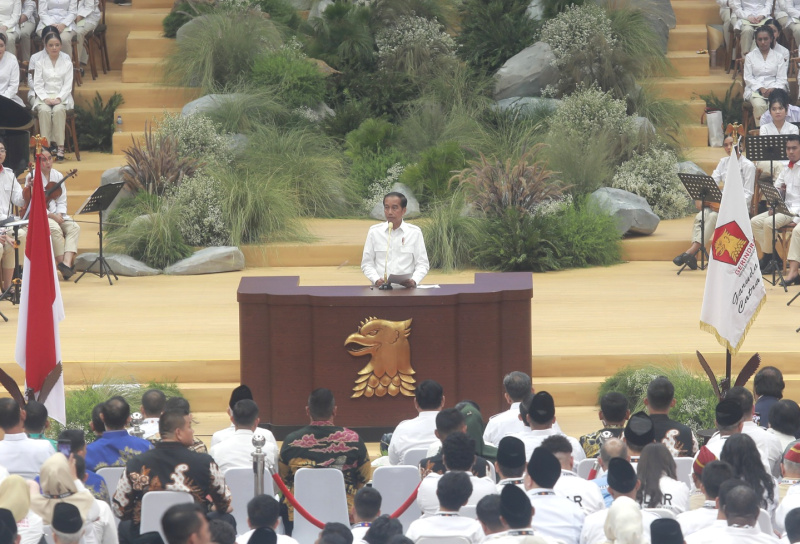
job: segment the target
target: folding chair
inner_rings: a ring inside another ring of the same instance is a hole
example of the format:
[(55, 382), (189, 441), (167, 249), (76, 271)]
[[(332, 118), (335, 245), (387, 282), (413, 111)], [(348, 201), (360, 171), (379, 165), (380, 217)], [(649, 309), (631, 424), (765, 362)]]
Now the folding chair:
[(596, 461), (596, 458), (588, 458), (579, 462), (578, 466), (576, 468), (576, 472), (578, 476), (584, 479), (588, 478), (590, 472)]
[(471, 540), (466, 537), (460, 536), (423, 536), (417, 539), (415, 544), (471, 544)]
[[(343, 473), (339, 469), (325, 468), (301, 468), (295, 473), (294, 484), (294, 494), (298, 502), (314, 517), (324, 523), (331, 522), (338, 522), (349, 526), (349, 517)], [(294, 511), (294, 529), (291, 536), (301, 544), (313, 544), (319, 535), (320, 529), (310, 523), (301, 515)]]
[[(373, 473), (373, 488), (379, 491), (381, 495), (381, 509), (383, 513), (391, 514), (405, 502), (420, 482), (420, 474), (417, 468), (409, 465), (377, 467)], [(408, 530), (409, 525), (421, 516), (421, 510), (415, 500), (409, 507), (398, 519), (403, 524), (404, 532)]]
[(692, 480), (691, 478), (692, 466), (694, 459), (690, 457), (680, 457), (674, 459), (676, 464), (677, 479), (686, 484), (691, 490), (692, 486)]
[(403, 465), (410, 465), (416, 467), (418, 467), (420, 461), (428, 456), (427, 454), (428, 448), (415, 448), (407, 451), (404, 457)]
[(459, 509), (459, 513), (461, 516), (468, 517), (472, 519), (477, 519), (476, 505), (465, 505)]
[(660, 518), (669, 519), (675, 519), (675, 514), (670, 510), (666, 508), (642, 508), (642, 512), (648, 512)]
[[(233, 510), (232, 514), (236, 520), (237, 526), (237, 536), (243, 534), (249, 530), (247, 522), (247, 504), (254, 496), (254, 473), (252, 468), (248, 467), (241, 468), (231, 468), (226, 471), (224, 475), (225, 481), (231, 493)], [(274, 489), (274, 483), (271, 477), (267, 473), (263, 476), (265, 481), (263, 488), (267, 494), (272, 493), (277, 495), (277, 490)]]
[(113, 498), (120, 479), (125, 471), (125, 467), (104, 467), (97, 470), (97, 474), (105, 480), (109, 493), (109, 497)]
[(173, 505), (189, 503), (194, 503), (194, 498), (188, 492), (180, 491), (151, 491), (143, 494), (141, 509), (141, 517), (140, 534), (155, 531), (159, 533), (165, 543), (167, 541), (161, 523), (161, 519), (164, 513)]

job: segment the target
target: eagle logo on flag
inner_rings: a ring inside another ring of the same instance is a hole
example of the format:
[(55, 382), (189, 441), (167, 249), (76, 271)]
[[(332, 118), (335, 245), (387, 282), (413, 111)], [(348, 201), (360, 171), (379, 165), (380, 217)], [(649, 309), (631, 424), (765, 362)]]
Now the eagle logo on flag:
[(745, 249), (750, 242), (739, 226), (734, 220), (715, 229), (712, 245), (715, 260), (736, 266), (745, 253)]

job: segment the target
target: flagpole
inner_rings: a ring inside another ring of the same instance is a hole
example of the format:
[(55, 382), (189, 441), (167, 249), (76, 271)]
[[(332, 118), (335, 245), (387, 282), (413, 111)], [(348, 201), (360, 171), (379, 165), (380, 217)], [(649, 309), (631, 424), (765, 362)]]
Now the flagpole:
[(731, 386), (731, 372), (732, 368), (731, 357), (731, 353), (729, 348), (726, 348), (726, 370), (725, 391), (723, 391), (723, 395), (727, 393)]

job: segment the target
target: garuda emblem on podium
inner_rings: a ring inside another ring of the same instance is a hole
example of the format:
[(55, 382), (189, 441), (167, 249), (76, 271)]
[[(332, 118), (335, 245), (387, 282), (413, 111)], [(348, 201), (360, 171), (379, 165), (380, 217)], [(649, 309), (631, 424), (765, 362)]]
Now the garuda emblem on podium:
[(375, 317), (369, 317), (360, 324), (357, 332), (349, 335), (345, 341), (345, 347), (352, 356), (372, 356), (366, 366), (359, 371), (351, 398), (377, 396), (382, 397), (386, 395), (395, 396), (399, 394), (406, 396), (414, 396), (415, 386), (414, 371), (411, 366), (409, 337), (411, 333), (411, 319), (396, 322), (379, 319)]

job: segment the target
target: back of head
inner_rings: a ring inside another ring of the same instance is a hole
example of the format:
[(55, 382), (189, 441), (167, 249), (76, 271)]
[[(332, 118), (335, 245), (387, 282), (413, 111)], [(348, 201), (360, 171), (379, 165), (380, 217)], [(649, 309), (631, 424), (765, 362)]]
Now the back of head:
[(473, 486), (469, 476), (466, 472), (456, 471), (458, 472), (446, 472), (439, 480), (437, 486), (437, 495), (441, 508), (452, 511), (456, 511), (466, 504), (473, 490)]
[(60, 432), (58, 439), (61, 440), (68, 440), (70, 443), (70, 448), (73, 453), (80, 451), (86, 446), (85, 433), (82, 429), (65, 429)]
[(189, 539), (191, 535), (197, 533), (201, 528), (202, 522), (200, 517), (204, 515), (199, 505), (195, 503), (172, 505), (163, 515), (161, 519), (164, 534), (166, 538), (167, 544), (185, 544)]
[(476, 506), (476, 515), (479, 521), (488, 529), (493, 532), (499, 532), (505, 530), (500, 519), (500, 494), (493, 494), (484, 496), (480, 499)]
[(626, 497), (619, 497), (613, 501), (607, 515), (604, 528), (606, 537), (609, 541), (618, 544), (640, 544), (643, 540), (643, 532), (642, 513), (635, 501)]
[(731, 398), (725, 398), (719, 402), (715, 408), (715, 422), (718, 430), (722, 433), (730, 434), (736, 431), (742, 422), (744, 415), (740, 402)]
[(548, 437), (542, 442), (540, 446), (554, 454), (561, 464), (569, 470), (573, 469), (571, 461), (573, 450), (572, 445), (565, 435), (555, 434)]
[(143, 394), (141, 402), (145, 417), (152, 418), (157, 418), (165, 409), (166, 399), (167, 401), (166, 395), (160, 389), (150, 389)]
[(727, 519), (730, 525), (732, 518), (746, 519), (755, 522), (759, 515), (759, 506), (760, 500), (756, 493), (751, 487), (745, 485), (741, 485), (735, 487), (729, 491), (726, 498), (725, 513)]
[(754, 390), (756, 395), (761, 396), (769, 396), (781, 399), (785, 388), (783, 376), (780, 370), (773, 366), (765, 366), (758, 371), (754, 378)]
[(391, 537), (404, 534), (403, 527), (400, 521), (387, 515), (382, 515), (373, 521), (362, 539), (369, 544), (386, 544)]
[(541, 391), (532, 396), (527, 415), (530, 421), (533, 425), (546, 425), (551, 424), (555, 417), (555, 407), (553, 397), (546, 391)]
[(53, 508), (51, 525), (54, 538), (64, 544), (77, 544), (80, 540), (83, 533), (84, 520), (79, 510), (75, 505), (65, 502), (57, 502)]
[(627, 459), (628, 455), (628, 448), (624, 441), (617, 438), (611, 438), (604, 441), (600, 449), (599, 456), (604, 466), (608, 468), (609, 461), (613, 458), (620, 458)]
[(233, 389), (229, 401), (229, 408), (232, 410), (237, 402), (241, 400), (254, 400), (252, 393), (250, 389), (247, 385), (240, 385)]
[(800, 508), (794, 508), (787, 513), (784, 521), (785, 529), (789, 542), (792, 543), (800, 542)]
[[(338, 544), (343, 541), (346, 544), (353, 544), (353, 536), (350, 527), (341, 523), (335, 522), (327, 522), (320, 533), (320, 544), (324, 541), (330, 544)], [(331, 541), (325, 540), (326, 537), (330, 537)]]
[(624, 395), (618, 392), (609, 392), (602, 397), (600, 403), (600, 408), (603, 413), (603, 416), (607, 424), (622, 424), (626, 419), (628, 408), (628, 400)]
[(720, 485), (718, 497), (720, 510), (726, 506), (729, 493), (734, 489), (743, 485), (747, 484), (740, 479), (736, 477), (726, 480)]
[(256, 496), (247, 503), (247, 513), (250, 524), (253, 528), (273, 528), (276, 524), (280, 516), (280, 503), (273, 497), (266, 494)]
[(308, 408), (310, 417), (316, 421), (325, 421), (330, 420), (333, 416), (335, 405), (335, 399), (331, 390), (326, 388), (318, 388), (313, 390), (308, 399)]
[(111, 431), (124, 429), (130, 416), (130, 407), (127, 401), (122, 396), (115, 396), (102, 404), (101, 412), (106, 428)]
[(170, 398), (166, 401), (164, 411), (182, 411), (185, 415), (189, 415), (191, 411), (190, 403), (184, 397), (180, 397), (176, 396)]
[(16, 522), (12, 513), (10, 510), (4, 508), (0, 508), (0, 544), (15, 544), (17, 534), (18, 534)]
[(519, 478), (523, 476), (526, 468), (527, 462), (524, 443), (518, 438), (514, 436), (505, 436), (500, 440), (497, 450), (497, 465), (504, 478)]
[(358, 490), (354, 498), (354, 508), (358, 517), (362, 520), (367, 521), (374, 520), (380, 513), (382, 498), (380, 492), (373, 487), (365, 487)]
[(741, 385), (730, 389), (724, 398), (736, 401), (741, 407), (745, 421), (749, 419), (754, 407), (754, 402), (752, 393)]
[(547, 450), (541, 447), (534, 448), (534, 450), (527, 464), (527, 473), (534, 484), (540, 488), (549, 489), (553, 488), (561, 475), (561, 466), (557, 458)]
[(213, 544), (235, 544), (236, 538), (236, 531), (232, 525), (220, 519), (215, 519), (209, 522), (209, 527), (210, 539)]
[(423, 380), (417, 387), (415, 391), (415, 396), (417, 404), (421, 410), (436, 410), (441, 407), (443, 399), (443, 388), (439, 383), (433, 380)]
[(21, 409), (17, 402), (11, 398), (0, 398), (0, 427), (5, 431), (19, 425), (21, 418)]
[(182, 410), (167, 410), (159, 417), (159, 432), (162, 438), (168, 438), (175, 434), (176, 430), (184, 427), (186, 423), (186, 413)]
[(800, 407), (795, 401), (788, 399), (783, 399), (773, 404), (769, 412), (769, 424), (775, 431), (795, 437), (800, 429)]
[(465, 418), (461, 411), (455, 408), (446, 408), (437, 413), (435, 420), (436, 424), (436, 428), (441, 438), (444, 438), (453, 432), (462, 431), (465, 422)]
[(508, 526), (512, 529), (522, 529), (530, 527), (533, 513), (531, 507), (530, 500), (526, 494), (518, 487), (514, 485), (505, 485), (500, 494), (500, 513)]
[(647, 398), (650, 409), (661, 411), (669, 409), (671, 403), (674, 398), (674, 387), (670, 380), (664, 376), (659, 376), (650, 382), (647, 391)]
[(259, 411), (258, 407), (254, 401), (245, 399), (237, 402), (233, 409), (233, 420), (236, 427), (250, 428), (254, 426), (259, 417)]
[(93, 429), (95, 433), (100, 434), (104, 433), (106, 429), (105, 425), (101, 417), (100, 418), (101, 414), (104, 403), (99, 403), (93, 407), (91, 415), (91, 422)]
[(454, 432), (447, 436), (442, 444), (442, 455), (444, 464), (447, 470), (456, 470), (467, 471), (471, 469), (474, 463), (474, 442), (467, 434), (460, 432)]
[(654, 425), (650, 417), (645, 413), (640, 411), (632, 415), (625, 426), (624, 433), (625, 440), (628, 447), (632, 452), (641, 452), (644, 447), (649, 444), (655, 442), (655, 434)]
[(668, 518), (660, 518), (653, 521), (650, 525), (651, 544), (684, 544), (684, 538), (680, 524), (677, 520)]
[(515, 371), (506, 375), (503, 380), (503, 386), (510, 399), (514, 402), (520, 402), (527, 395), (531, 393), (532, 387), (532, 381), (530, 376), (522, 372)]
[(715, 499), (719, 497), (720, 489), (721, 485), (726, 481), (735, 477), (735, 473), (733, 469), (728, 463), (721, 461), (711, 461), (704, 467), (702, 475), (702, 483), (707, 497), (711, 499)]
[(739, 433), (731, 436), (726, 440), (720, 455), (720, 460), (729, 463), (738, 476), (754, 489), (759, 496), (764, 496), (765, 500), (772, 501), (774, 494), (774, 480), (764, 467), (761, 461), (761, 456), (754, 441), (748, 434)]
[(24, 426), (26, 432), (38, 434), (44, 431), (47, 423), (48, 413), (47, 409), (43, 403), (33, 400), (27, 402), (25, 407), (26, 415)]

